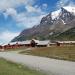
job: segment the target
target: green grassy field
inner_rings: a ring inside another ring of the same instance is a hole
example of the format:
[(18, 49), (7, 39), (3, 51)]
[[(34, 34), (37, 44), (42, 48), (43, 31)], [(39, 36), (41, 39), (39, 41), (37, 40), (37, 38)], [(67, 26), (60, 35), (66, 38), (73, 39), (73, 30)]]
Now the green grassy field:
[(59, 59), (68, 60), (75, 61), (75, 46), (61, 46), (59, 47), (48, 47), (34, 48), (33, 50), (25, 51), (20, 52), (20, 53), (25, 54), (31, 55), (40, 56), (52, 58)]
[(0, 75), (45, 75), (39, 72), (34, 70), (30, 70), (30, 69), (24, 66), (24, 68), (22, 65), (13, 63), (0, 58)]

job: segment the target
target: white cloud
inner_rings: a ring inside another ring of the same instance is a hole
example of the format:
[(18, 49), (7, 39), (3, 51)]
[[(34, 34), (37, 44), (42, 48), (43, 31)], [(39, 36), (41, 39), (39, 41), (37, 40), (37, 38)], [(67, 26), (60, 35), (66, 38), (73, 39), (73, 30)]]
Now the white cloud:
[(74, 6), (75, 8), (75, 3), (74, 2), (70, 2), (69, 6)]
[[(7, 10), (5, 14), (4, 12), (4, 14), (6, 18), (9, 14), (10, 15), (16, 20), (17, 24), (18, 27), (27, 28), (29, 28), (35, 25), (38, 25), (39, 24), (41, 19), (45, 14), (44, 15), (41, 11), (39, 16), (29, 16), (31, 15), (27, 12), (28, 13), (22, 13), (18, 14), (14, 8), (10, 8), (8, 9)], [(0, 42), (5, 43), (6, 43), (12, 40), (13, 38), (19, 34), (20, 33), (16, 33), (9, 31), (3, 31), (5, 32), (0, 33)]]
[[(4, 14), (5, 18), (7, 18), (9, 14), (10, 15), (11, 15), (16, 22), (18, 27), (25, 27), (26, 28), (31, 27), (35, 25), (37, 25), (41, 22), (40, 21), (44, 15), (45, 15), (47, 14), (40, 9), (41, 8), (36, 9), (32, 7), (32, 9), (30, 11), (28, 7), (29, 12), (28, 10), (25, 14), (25, 12), (21, 13), (18, 14), (16, 10), (13, 8), (11, 8), (7, 9), (7, 10)], [(35, 13), (35, 16), (32, 16), (34, 15)], [(33, 15), (31, 15), (32, 13)], [(30, 6), (30, 8), (31, 8), (31, 7)], [(37, 15), (38, 15), (38, 16), (37, 17)]]
[[(8, 0), (10, 1), (6, 0), (0, 0), (0, 10), (5, 10), (7, 11), (3, 13), (6, 19), (7, 19), (8, 15), (11, 15), (16, 22), (17, 27), (28, 28), (33, 27), (31, 26), (38, 25), (39, 24), (42, 17), (47, 14), (46, 12), (42, 11), (41, 7), (37, 5), (33, 6), (33, 4), (34, 4), (36, 0)], [(6, 32), (2, 32), (0, 35), (0, 42), (5, 42), (3, 43), (11, 41), (14, 37), (18, 35), (20, 33), (16, 33), (9, 31), (4, 31)], [(27, 11), (19, 13), (17, 11), (15, 8), (15, 7), (20, 4), (25, 4), (25, 9), (26, 7)], [(46, 7), (47, 7), (47, 4), (44, 4), (41, 6)]]
[(48, 5), (46, 3), (42, 5), (43, 9), (47, 9)]
[(7, 11), (4, 13), (3, 13), (6, 19), (7, 18), (9, 14), (10, 15), (15, 19), (17, 16), (17, 11), (13, 8), (9, 8), (5, 10)]
[(36, 9), (30, 5), (28, 5), (24, 8), (26, 8), (27, 12), (36, 12)]
[(25, 17), (21, 16), (22, 17), (18, 19), (18, 26), (23, 27), (29, 28), (35, 26), (33, 25), (37, 25), (41, 22), (40, 21), (44, 15), (40, 15), (40, 16), (29, 17)]
[[(33, 6), (32, 5), (28, 5), (25, 7), (27, 11), (27, 13), (33, 13), (44, 14), (44, 13), (41, 8), (41, 7), (37, 5)], [(45, 8), (46, 6), (47, 5), (43, 5), (41, 6)]]
[[(35, 3), (36, 0), (15, 0), (15, 3), (14, 3), (14, 0), (10, 0), (9, 2), (6, 3), (7, 0), (4, 0), (2, 1), (5, 4), (5, 3), (8, 5), (9, 5), (9, 8), (7, 8), (7, 6), (5, 5), (6, 6), (6, 12), (4, 12), (4, 15), (7, 20), (8, 15), (11, 15), (16, 22), (18, 27), (19, 26), (19, 27), (26, 27), (26, 28), (31, 27), (35, 25), (38, 25), (40, 23), (40, 21), (43, 16), (46, 15), (46, 12), (43, 12), (40, 6), (37, 5), (33, 6), (33, 4)], [(17, 13), (17, 10), (14, 7), (11, 6), (15, 6), (15, 4), (21, 4), (21, 3), (25, 3), (25, 7), (27, 11), (21, 13)], [(43, 4), (42, 7), (47, 7), (47, 4)], [(10, 4), (10, 5), (9, 4)]]
[(3, 43), (7, 43), (11, 41), (12, 39), (18, 35), (19, 35), (19, 33), (15, 33), (8, 31), (3, 31), (5, 32), (0, 33), (0, 42)]
[(10, 8), (6, 10), (6, 13), (9, 15), (16, 16), (17, 14), (16, 10), (12, 8)]
[(74, 4), (73, 0), (59, 0), (57, 3), (56, 7), (59, 8), (63, 7), (64, 6), (74, 6)]
[(36, 0), (0, 0), (0, 10), (4, 10), (10, 8), (16, 7), (18, 5), (22, 4), (29, 5), (33, 5), (34, 4)]
[[(26, 28), (31, 27), (35, 25), (38, 25), (40, 22), (41, 18), (45, 15), (46, 15), (46, 12), (43, 12), (41, 8), (39, 7), (34, 7), (30, 5), (27, 5), (26, 7), (27, 11), (22, 13), (17, 13), (16, 9), (12, 8), (8, 8), (4, 14), (5, 18), (7, 18), (9, 14), (10, 15), (11, 15), (16, 22), (18, 27), (25, 27)], [(34, 16), (33, 17), (33, 15), (34, 15)]]

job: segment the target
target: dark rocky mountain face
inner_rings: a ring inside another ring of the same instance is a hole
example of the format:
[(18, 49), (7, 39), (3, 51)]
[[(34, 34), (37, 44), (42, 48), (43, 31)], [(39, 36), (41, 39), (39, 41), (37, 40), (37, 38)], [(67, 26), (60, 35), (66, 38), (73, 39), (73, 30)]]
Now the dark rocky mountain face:
[(61, 12), (62, 10), (60, 17), (65, 23), (69, 23), (71, 20), (75, 19), (75, 16), (66, 10), (67, 9), (61, 8)]
[[(11, 41), (17, 41), (28, 40), (33, 38), (37, 38), (42, 40), (46, 39), (50, 39), (50, 35), (51, 36), (55, 34), (59, 34), (71, 28), (75, 27), (75, 15), (74, 15), (70, 12), (63, 8), (61, 8), (59, 12), (60, 13), (58, 13), (53, 16), (52, 15), (53, 12), (49, 14), (45, 17), (43, 17), (39, 25), (33, 27), (28, 29), (23, 30), (20, 34), (20, 35), (16, 37)], [(54, 17), (56, 18), (51, 18)], [(57, 15), (59, 16), (56, 16)]]

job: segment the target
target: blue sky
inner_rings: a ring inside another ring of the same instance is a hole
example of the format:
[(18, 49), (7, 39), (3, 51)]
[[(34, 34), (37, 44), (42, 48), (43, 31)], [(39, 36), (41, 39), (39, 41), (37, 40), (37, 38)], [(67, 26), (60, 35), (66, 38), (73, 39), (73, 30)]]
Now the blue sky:
[(24, 29), (29, 28), (35, 25), (38, 25), (40, 22), (41, 18), (49, 13), (58, 9), (60, 9), (60, 7), (65, 6), (74, 6), (75, 2), (75, 0), (0, 0), (0, 42), (1, 44), (4, 43), (8, 42), (16, 36)]

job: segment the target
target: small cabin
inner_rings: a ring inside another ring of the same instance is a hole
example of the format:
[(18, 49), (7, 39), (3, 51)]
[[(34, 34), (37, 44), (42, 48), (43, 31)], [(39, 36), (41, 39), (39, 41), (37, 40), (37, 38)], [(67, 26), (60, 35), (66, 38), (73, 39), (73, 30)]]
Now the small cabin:
[(30, 43), (31, 47), (36, 47), (39, 42), (39, 40), (32, 39)]
[(39, 44), (38, 42), (37, 47), (49, 47), (50, 45), (50, 41), (48, 40), (44, 40), (46, 41), (39, 41)]
[(27, 41), (22, 41), (18, 42), (21, 48), (22, 47), (30, 47), (30, 41), (32, 40), (25, 40)]
[(58, 41), (58, 42), (60, 45), (61, 46), (75, 46), (75, 41)]

